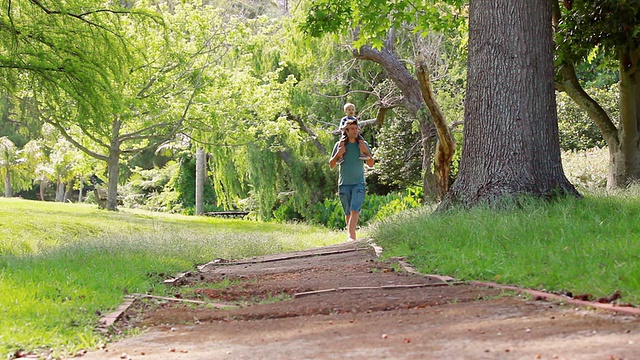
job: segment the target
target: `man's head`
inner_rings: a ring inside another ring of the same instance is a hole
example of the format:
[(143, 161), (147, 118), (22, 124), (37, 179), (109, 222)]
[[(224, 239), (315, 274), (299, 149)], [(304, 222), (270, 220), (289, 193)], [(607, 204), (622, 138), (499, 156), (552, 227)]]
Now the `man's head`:
[(349, 140), (356, 140), (359, 134), (360, 130), (358, 123), (358, 121), (354, 119), (355, 120), (348, 120), (345, 124), (343, 131)]
[(343, 108), (346, 115), (346, 116), (351, 117), (355, 117), (356, 113), (356, 109), (354, 104), (350, 103), (346, 103)]

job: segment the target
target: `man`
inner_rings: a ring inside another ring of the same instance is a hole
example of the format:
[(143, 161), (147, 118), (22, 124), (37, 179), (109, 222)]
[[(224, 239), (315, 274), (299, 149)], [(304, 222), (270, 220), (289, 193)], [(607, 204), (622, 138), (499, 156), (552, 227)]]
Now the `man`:
[[(346, 226), (349, 233), (348, 241), (356, 241), (356, 231), (359, 215), (364, 199), (366, 189), (366, 185), (364, 173), (364, 162), (370, 167), (374, 167), (374, 162), (369, 145), (366, 141), (358, 141), (359, 131), (358, 121), (354, 119), (346, 122), (343, 131), (347, 138), (346, 143), (338, 141), (334, 146), (329, 164), (331, 168), (335, 168), (340, 160), (345, 160), (339, 163), (339, 177), (338, 181), (340, 198), (345, 215)], [(360, 160), (361, 153), (367, 156), (366, 160)]]

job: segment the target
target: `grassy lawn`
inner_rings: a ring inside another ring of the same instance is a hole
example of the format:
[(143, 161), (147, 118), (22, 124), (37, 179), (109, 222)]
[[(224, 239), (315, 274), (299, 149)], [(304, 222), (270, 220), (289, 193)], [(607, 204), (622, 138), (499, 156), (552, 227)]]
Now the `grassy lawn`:
[(91, 205), (64, 204), (0, 198), (0, 354), (4, 357), (18, 350), (24, 350), (45, 353), (53, 349), (53, 356), (71, 354), (80, 349), (92, 349), (107, 340), (94, 330), (101, 313), (113, 311), (128, 293), (147, 292), (163, 296), (169, 291), (161, 283), (164, 278), (217, 258), (234, 259), (263, 254), (297, 250), (336, 243), (344, 241), (344, 234), (306, 225), (287, 225), (247, 221), (173, 215), (127, 210), (116, 212), (102, 211)]
[(524, 205), (498, 212), (480, 208), (468, 212), (458, 211), (433, 215), (431, 210), (425, 208), (388, 218), (375, 226), (371, 231), (378, 244), (384, 248), (386, 256), (405, 256), (420, 272), (444, 274), (461, 279), (490, 281), (555, 292), (569, 291), (576, 295), (592, 294), (596, 298), (607, 296), (620, 289), (623, 302), (640, 305), (640, 195), (628, 193), (612, 196), (588, 196), (583, 199), (566, 199), (551, 203), (533, 200)]

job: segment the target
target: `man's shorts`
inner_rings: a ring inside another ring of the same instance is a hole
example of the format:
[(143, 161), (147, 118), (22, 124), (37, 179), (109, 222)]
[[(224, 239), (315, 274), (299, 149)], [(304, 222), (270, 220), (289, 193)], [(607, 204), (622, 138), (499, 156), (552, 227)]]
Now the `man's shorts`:
[(349, 185), (339, 185), (339, 195), (341, 202), (345, 215), (349, 215), (351, 211), (355, 211), (360, 212), (363, 204), (366, 190), (366, 185), (363, 183), (359, 184)]

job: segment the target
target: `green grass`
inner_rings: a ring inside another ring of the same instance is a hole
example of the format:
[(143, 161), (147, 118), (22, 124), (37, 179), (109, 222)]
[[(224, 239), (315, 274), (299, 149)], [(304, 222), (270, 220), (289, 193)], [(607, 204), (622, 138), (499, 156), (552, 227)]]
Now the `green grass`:
[(521, 206), (501, 211), (479, 208), (468, 211), (454, 211), (442, 214), (434, 214), (428, 209), (408, 212), (382, 221), (370, 230), (376, 242), (385, 249), (385, 256), (405, 256), (420, 272), (444, 274), (465, 280), (483, 280), (557, 292), (570, 291), (574, 294), (591, 294), (596, 297), (609, 296), (616, 290), (622, 291), (623, 302), (640, 303), (640, 209), (640, 196), (628, 191), (612, 196), (589, 195), (583, 199), (565, 199), (551, 203), (533, 200)]
[(127, 210), (108, 212), (87, 205), (50, 203), (0, 198), (0, 355), (6, 356), (20, 349), (40, 353), (52, 351), (54, 356), (69, 354), (81, 349), (91, 349), (108, 340), (94, 330), (101, 315), (114, 310), (128, 293), (150, 293), (164, 296), (170, 291), (161, 283), (165, 277), (187, 270), (216, 258), (235, 259), (264, 254), (297, 250), (336, 243), (344, 240), (344, 234), (304, 225), (287, 225), (247, 221), (173, 215)]

